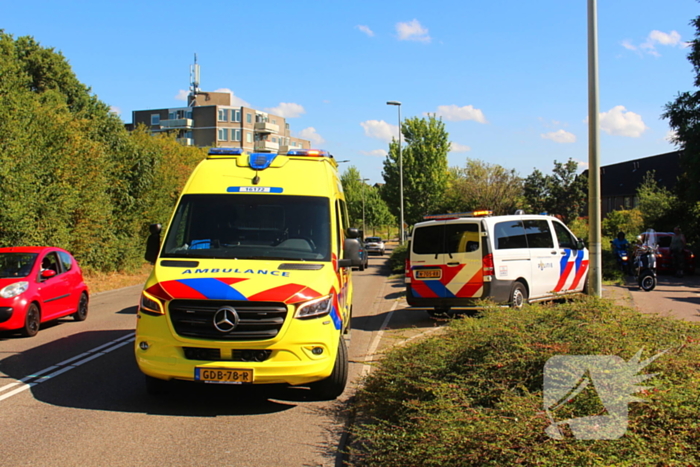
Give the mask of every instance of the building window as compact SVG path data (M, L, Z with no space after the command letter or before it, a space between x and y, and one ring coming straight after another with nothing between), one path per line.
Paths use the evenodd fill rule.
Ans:
M174 112L169 112L168 120L169 119L171 119L172 120L177 118L177 112L172 111Z
M227 119L228 113L228 109L219 109L218 112L218 121L224 122L228 121L228 117Z
M160 115L158 114L151 114L151 125L159 125L160 123Z
M239 129L231 129L231 140L234 141L241 141L241 130Z
M252 124L252 114L248 113L246 115L246 122L250 124L251 122Z
M237 109L232 109L231 112L231 121L234 122L240 122L241 120L241 111Z
M253 141L253 137L252 133L248 132L246 134L246 142L248 143L252 143Z
M218 140L221 141L227 141L228 139L228 129L226 128L220 128L218 131Z
M192 139L193 137L193 132L191 131L186 131L188 132L184 132L183 136L185 137L183 138Z
M192 111L190 110L186 112L186 118L191 119L192 119Z

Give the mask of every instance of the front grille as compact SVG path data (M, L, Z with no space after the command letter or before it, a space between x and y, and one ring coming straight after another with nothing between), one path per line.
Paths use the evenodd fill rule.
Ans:
M262 362L267 360L271 355L272 351L265 349L236 349L232 351L231 358L224 358L220 349L216 348L205 348L183 347L183 351L186 359L190 360L209 361L232 361L255 362Z
M172 300L169 306L169 317L177 334L181 336L212 340L237 341L248 341L267 340L276 337L284 323L287 315L287 308L285 304L276 302L262 302L215 300ZM214 325L214 316L221 307L231 307L235 309L239 317L239 322L235 329L229 332L221 332Z

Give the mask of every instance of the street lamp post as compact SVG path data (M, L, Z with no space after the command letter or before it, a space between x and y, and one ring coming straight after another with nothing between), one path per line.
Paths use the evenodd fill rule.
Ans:
M399 165L399 173L400 179L399 181L400 187L400 244L404 244L404 207L403 184L402 150L401 139L402 135L401 126L401 102L397 101L388 101L386 105L392 105L397 106L398 110L399 137L398 141Z
M366 236L365 215L365 182L371 180L369 179L358 179L358 181L362 183L362 225L363 237Z

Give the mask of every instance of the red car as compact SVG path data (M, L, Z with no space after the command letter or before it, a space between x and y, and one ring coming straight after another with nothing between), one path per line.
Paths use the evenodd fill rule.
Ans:
M670 245L673 232L655 232L658 244L657 255L657 272L674 274L673 262L670 250ZM684 273L691 275L695 273L695 262L693 253L689 248L684 248ZM641 234L642 240L644 240L645 234Z
M60 248L48 247L10 247L0 249L0 331L11 330L18 330L25 336L30 337L36 335L42 322L53 320L70 315L77 321L86 320L88 309L88 288L84 281L80 267L70 253Z

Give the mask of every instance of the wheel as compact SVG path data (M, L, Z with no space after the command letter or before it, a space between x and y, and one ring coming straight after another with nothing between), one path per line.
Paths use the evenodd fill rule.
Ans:
M168 392L169 382L164 380L145 375L146 386L146 390L149 395L155 396L164 394Z
M76 312L72 315L75 321L83 321L87 318L88 310L88 298L87 293L83 292L80 297L78 308Z
M31 337L35 336L38 332L40 327L41 318L41 314L39 309L36 304L32 303L27 310L25 317L25 322L24 326L21 330L21 334L26 337Z
M341 336L333 370L330 376L320 381L316 382L310 384L310 389L315 399L322 400L333 400L340 396L344 391L346 386L348 374L348 359L347 348L345 343L345 339Z
M509 305L513 308L519 309L523 307L527 302L527 291L524 285L520 282L515 282L511 288Z
M648 273L639 278L639 286L645 291L650 291L654 289L657 281L655 277L650 273Z

